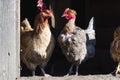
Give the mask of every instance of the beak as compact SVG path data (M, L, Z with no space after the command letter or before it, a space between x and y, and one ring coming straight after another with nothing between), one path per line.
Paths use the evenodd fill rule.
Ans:
M65 17L65 14L64 14L60 17Z

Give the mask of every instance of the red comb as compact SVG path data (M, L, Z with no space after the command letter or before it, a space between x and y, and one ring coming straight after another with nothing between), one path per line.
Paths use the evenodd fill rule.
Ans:
M40 11L42 11L46 9L46 7L44 3L43 4L43 0L38 0L37 5Z

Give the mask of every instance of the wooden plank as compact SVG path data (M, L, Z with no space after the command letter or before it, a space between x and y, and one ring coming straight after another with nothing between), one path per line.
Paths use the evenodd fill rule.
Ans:
M20 0L16 0L16 54L17 52L16 57L16 76L17 78L20 77Z
M55 76L57 77L53 76L55 77L41 77L37 76L31 77L20 77L22 78L17 80L119 80L120 78L119 79L120 75L116 76L118 77L113 76L110 74L105 74L107 75L103 74L105 75L85 75L81 76L83 75L76 76L72 76L66 77L68 76L64 77L60 76L62 77Z
M0 80L15 80L17 76L18 78L20 74L19 72L19 49L20 51L19 46L19 42L20 44L19 39L20 41L19 28L18 30L20 22L18 21L20 21L19 14L20 7L19 6L20 3L19 0L0 0L0 68L1 66L0 71ZM16 64L17 62L18 64Z

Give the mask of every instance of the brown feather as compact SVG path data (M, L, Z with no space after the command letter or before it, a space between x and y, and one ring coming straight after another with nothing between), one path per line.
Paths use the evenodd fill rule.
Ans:
M33 30L27 18L25 18L21 23L21 28L20 26L21 33L29 31L33 31Z
M111 45L110 50L111 55L114 61L120 62L120 37L117 37L119 36L115 33L117 35L113 36L115 37ZM115 30L115 32L116 32L116 31Z
M114 61L120 62L120 27L117 27L114 32L114 39L111 44L110 51L112 57Z

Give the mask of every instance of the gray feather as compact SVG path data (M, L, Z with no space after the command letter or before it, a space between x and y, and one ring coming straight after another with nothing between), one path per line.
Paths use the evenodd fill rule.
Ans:
M87 53L86 60L95 56L95 50L96 40L94 26L94 17L92 17L90 21L87 29L85 30L87 39Z
M71 36L71 38L70 36L67 40L66 38L66 41L62 41L61 44L61 46L62 50L68 61L72 62L76 63L74 62L79 62L79 64L83 61L87 53L86 46L86 35L84 31L85 30L80 29L82 28L76 27L75 28ZM65 33L64 35L66 36ZM62 45L63 44L65 45Z

